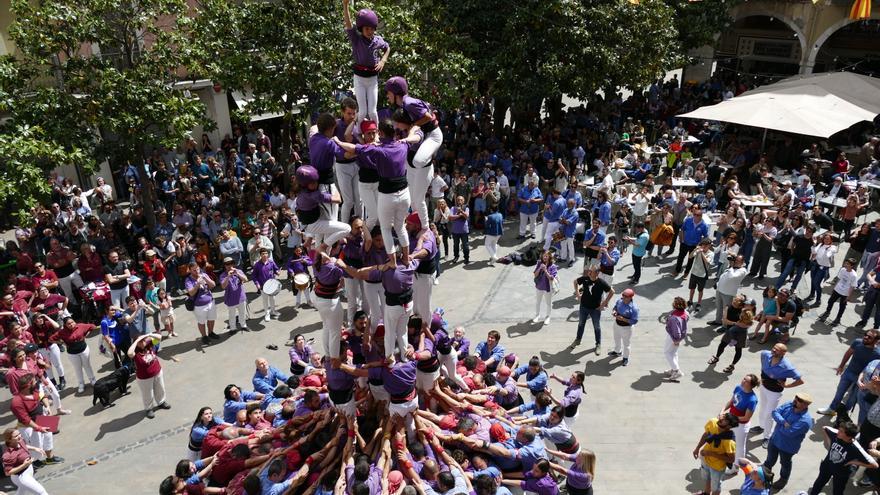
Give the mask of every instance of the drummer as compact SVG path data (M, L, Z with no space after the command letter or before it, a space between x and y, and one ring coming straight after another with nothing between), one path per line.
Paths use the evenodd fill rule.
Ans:
M280 284L275 278L279 268L271 258L268 249L262 247L259 251L260 259L254 264L252 272L252 278L261 294L264 312L264 321L270 321L272 316L278 317L281 314L276 309L274 294L278 294L274 287L280 288Z
M303 294L305 294L306 302L306 306L313 306L311 295L309 288L312 283L312 279L308 272L308 267L312 265L312 260L305 253L302 245L295 247L291 256L287 264L288 280L292 279L293 286L292 290L296 298L296 306L300 307Z

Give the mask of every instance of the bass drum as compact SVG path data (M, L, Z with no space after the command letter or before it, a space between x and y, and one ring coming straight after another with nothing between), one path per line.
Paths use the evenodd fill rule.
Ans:
M263 293L270 296L274 296L278 294L281 290L281 283L276 279L271 279L266 281L263 285L262 290Z

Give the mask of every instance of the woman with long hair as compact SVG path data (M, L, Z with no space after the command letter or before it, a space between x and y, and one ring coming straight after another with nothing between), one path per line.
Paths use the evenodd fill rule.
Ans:
M13 483L18 489L16 493L23 494L48 495L47 491L34 477L33 458L30 454L30 450L44 456L44 451L37 447L27 445L19 431L15 429L9 428L4 431L4 446L2 458L4 474L10 477Z
M225 422L219 420L214 417L213 408L206 406L200 409L191 427L186 458L192 461L195 461L201 458L201 452L202 444L210 429Z
M555 256L551 251L547 250L542 253L541 258L533 272L534 281L536 292L536 307L535 316L531 322L538 323L542 321L544 325L549 325L552 311L552 300L554 289L554 281L558 284L557 279L558 268L555 263ZM542 305L546 305L547 309L546 317L542 317Z
M573 462L567 469L556 463L551 463L552 470L557 473L566 477L566 482L565 486L568 494L573 495L593 495L592 485L595 476L596 460L596 456L594 452L588 449L583 449L578 452L570 454L547 448L547 452L552 456L564 460Z
M729 366L724 369L724 373L733 373L735 366L742 356L742 349L748 336L748 332L754 320L754 314L752 310L745 308L746 304L745 297L739 294L727 309L724 317L721 322L726 326L725 333L721 340L714 356L709 360L709 364L713 365L717 362L727 346L733 341L735 346L735 352L733 360Z

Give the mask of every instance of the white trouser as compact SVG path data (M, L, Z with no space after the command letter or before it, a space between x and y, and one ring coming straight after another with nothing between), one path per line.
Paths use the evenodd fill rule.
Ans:
M432 313L431 304L431 299L433 287L434 274L415 273L413 279L413 312L421 317L425 321L430 322Z
M613 283L613 274L607 274L599 272L599 278L606 282L607 284L612 285Z
M561 249L560 258L570 261L574 260L576 257L574 246L574 237L565 237L561 244Z
M51 365L48 369L48 377L52 379L56 378L56 372L59 379L64 376L64 369L61 360L61 354L60 349L57 343L53 343L47 348L39 348L38 350L41 356L47 361L51 363Z
M750 423L740 424L735 428L733 430L735 438L736 448L736 459L746 458L747 453L747 440L750 427Z
M415 423L413 415L416 410L418 410L418 399L415 398L405 403L397 404L389 402L388 406L390 417L399 416L404 418L405 426L407 433L407 437L409 441L413 441L416 436Z
M338 241L349 233L351 229L348 224L334 220L326 220L322 218L308 225L304 230L307 235L314 238L317 243L332 246Z
M71 301L75 300L74 292L73 287L73 277L76 272L72 273L72 274L62 278L59 278L59 285L63 292Z
M782 392L776 392L770 391L764 387L759 387L759 426L764 429L762 434L764 439L768 439L771 437L773 428L776 425L772 415L773 411L777 408L782 396Z
M622 354L623 359L628 359L630 355L631 345L631 341L633 330L633 326L622 326L616 323L613 325L613 335L615 344L614 351Z
M55 385L49 380L47 384L40 382L39 385L40 389L44 394L49 396L53 406L57 411L63 408L60 395Z
M334 221L338 219L339 209L339 203L322 203L320 206L321 211L320 218L322 220L332 220ZM338 195L339 191L334 181L334 183L328 184L323 184L319 183L318 190L324 193L330 194L332 197L336 192Z
M453 348L449 354L438 353L437 355L441 365L440 371L442 375L454 382L458 387L467 392L470 390L466 383L457 373L458 352Z
M364 294L364 302L370 317L371 331L371 335L375 334L376 329L381 320L384 316L384 290L381 283L374 283L364 282L363 286Z
M154 405L157 406L164 403L166 399L163 371L161 370L156 376L149 378L136 380L140 390L145 411L152 409Z
M118 289L110 289L111 299L111 304L118 308L126 308L125 300L129 295L129 288L127 284L124 288Z
M201 457L201 451L194 451L188 448L186 448L186 453L184 457L185 458L193 462L198 461Z
M358 124L366 118L378 123L377 105L378 95L378 76L365 77L354 74L353 80L355 96L358 104L357 119Z
M233 331L237 328L242 328L246 327L247 313L247 302L243 302L236 305L227 305L228 315L228 328ZM238 324L236 324L236 317L238 320Z
M365 226L368 231L379 224L378 211L378 182L368 183L358 182L359 198L363 205L366 218L365 222Z
M296 304L297 306L301 305L301 301L304 294L305 298L308 304L313 305L311 294L311 290L308 288L304 288L306 289L298 290L296 297Z
M530 214L520 213L520 218L519 235L523 236L528 234L532 234L537 232L537 213Z
M394 355L395 342L400 350L401 359L404 359L407 346L407 324L412 312L413 304L410 302L402 306L398 305L385 305L384 318L385 332L384 336L385 354L386 358Z
M542 231L544 239L544 251L550 248L552 244L552 240L553 236L559 229L560 225L558 221L548 221L545 217L543 224L544 226Z
M552 291L546 291L536 288L536 310L535 314L537 319L542 315L541 311L542 305L542 301L546 305L547 309L546 317L550 317L552 310Z
M340 343L343 320L343 310L338 297L331 299L324 298L316 296L314 299L314 305L318 311L322 322L322 326L324 350L324 354L334 358L338 358L340 354Z
M413 166L417 169L428 169L428 165L432 163L433 157L443 142L443 134L440 128L437 127L425 136L413 160ZM428 174L429 180L433 175L433 167L430 167L432 171Z
M330 401L334 408L337 409L337 412L341 412L344 416L354 418L357 412L357 404L353 396L347 402L338 404L336 404L331 398Z
M430 222L426 200L426 195L433 177L433 163L421 168L407 167L407 179L413 211L418 213L422 226L428 226ZM422 146L428 143L423 142Z
M23 471L16 475L11 475L11 480L17 488L16 495L29 495L33 494L38 495L48 495L48 493L45 489L34 477L34 469L32 464Z
M396 230L398 237L398 241L402 247L408 247L409 242L408 235L405 226L405 219L409 212L410 204L410 194L408 189L405 188L392 194L378 193L378 215L382 234L386 250L389 254L396 252L393 242L392 230Z
M276 310L275 296L269 295L265 293L261 292L261 298L263 306L263 310L265 315L269 315L270 313L274 313Z
M673 339L667 333L664 346L664 354L667 361L670 367L670 369L680 371L679 364L679 358L678 353L680 345L675 345Z
M341 208L341 215L340 220L347 225L350 221L352 209L355 215L362 216L362 211L358 187L358 166L356 162L348 163L340 163L336 162L334 168L335 177L343 202Z
M30 427L19 427L18 429L26 445L36 447L48 452L53 450L54 443L53 434L50 432L39 432ZM35 453L30 454L36 459L40 460L44 458L42 455Z
M347 301L346 318L349 323L354 323L354 313L363 308L363 292L362 287L363 283L360 279L344 278L345 293Z
M498 241L501 236L495 235L485 235L485 247L489 255L490 261L494 261L497 257L497 251Z
M69 358L73 366L78 382L78 386L84 386L84 371L90 383L95 383L95 376L90 363L90 349L87 345L83 352L76 354L72 354L68 353Z
M383 385L377 385L369 384L369 388L372 395L375 401L389 401L390 397L388 393L385 389Z

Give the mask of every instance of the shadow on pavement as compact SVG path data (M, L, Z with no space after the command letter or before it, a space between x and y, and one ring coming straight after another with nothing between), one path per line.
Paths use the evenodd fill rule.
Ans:
M114 419L101 425L98 433L94 440L99 441L107 434L118 432L135 425L146 418L144 410L139 410L132 412L125 416Z
M631 384L631 388L640 391L649 392L658 388L664 381L664 374L653 371L650 371L649 373L639 378Z
M534 323L530 320L526 320L528 321L513 324L506 328L506 335L511 338L523 336L540 330L544 327L543 322Z
M587 377L592 376L601 376L610 377L613 370L621 366L622 362L621 360L611 363L611 356L604 356L597 360L589 361L585 364L583 371Z
M554 354L549 353L544 351L540 351L540 357L545 369L551 369L555 367L565 367L577 365L581 359L588 354L592 354L592 349L586 349L573 353L572 350L567 347L564 349Z
M727 374L719 371L715 371L711 366L704 370L692 372L693 381L698 384L701 388L710 389L715 389L729 380L732 374Z

